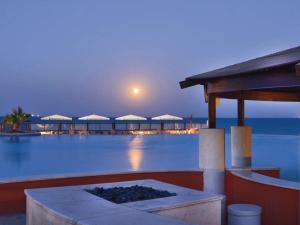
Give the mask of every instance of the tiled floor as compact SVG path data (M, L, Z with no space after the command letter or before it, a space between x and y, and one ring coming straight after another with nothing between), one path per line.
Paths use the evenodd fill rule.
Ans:
M14 215L4 216L0 216L0 225L26 225L26 215L24 214L16 214Z

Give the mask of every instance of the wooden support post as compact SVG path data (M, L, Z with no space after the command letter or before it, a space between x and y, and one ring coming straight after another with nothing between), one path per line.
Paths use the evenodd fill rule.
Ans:
M209 94L208 99L208 128L216 128L216 96L213 94Z
M245 113L244 100L242 99L238 99L237 101L238 105L237 103L238 119L238 126L244 126L245 124Z
M296 64L296 75L299 76L300 76L300 63Z

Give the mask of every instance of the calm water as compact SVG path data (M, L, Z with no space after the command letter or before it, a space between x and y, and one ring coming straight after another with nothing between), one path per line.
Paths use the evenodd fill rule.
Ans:
M0 138L0 178L6 178L39 175L50 175L70 173L89 173L109 171L133 171L167 169L194 169L198 167L198 143L199 139L198 135L146 135L142 136L102 135L52 135L48 136L30 137L16 139L4 138ZM267 120L248 120L249 124L253 125L253 165L265 167L280 167L282 171L282 177L291 180L299 180L300 123L298 119ZM230 166L230 134L226 133L226 164ZM235 120L219 120L219 125L229 127L230 124L234 124ZM282 128L278 128L278 124L281 124Z

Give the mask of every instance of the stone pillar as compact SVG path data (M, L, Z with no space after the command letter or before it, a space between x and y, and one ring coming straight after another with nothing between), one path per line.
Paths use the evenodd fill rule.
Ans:
M232 126L231 129L231 161L232 167L238 168L242 168L251 167L252 149L252 128L249 126Z
M205 191L217 194L224 194L224 181L225 159L225 129L199 129L200 139L199 147L200 155L199 153L200 161L200 168L203 168L204 172L204 191Z

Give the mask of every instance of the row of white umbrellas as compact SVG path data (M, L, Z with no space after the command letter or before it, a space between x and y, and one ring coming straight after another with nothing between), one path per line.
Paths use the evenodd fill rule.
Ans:
M56 114L53 115L40 118L42 119L40 120L72 120L72 118L70 117L65 116ZM110 120L110 118L102 116L96 115L97 114L93 114L91 115L90 115L78 118L78 120ZM183 118L167 114L165 115L159 116L151 118L153 120L183 120ZM124 116L116 118L116 120L147 120L147 118L139 116L133 115L128 115Z

